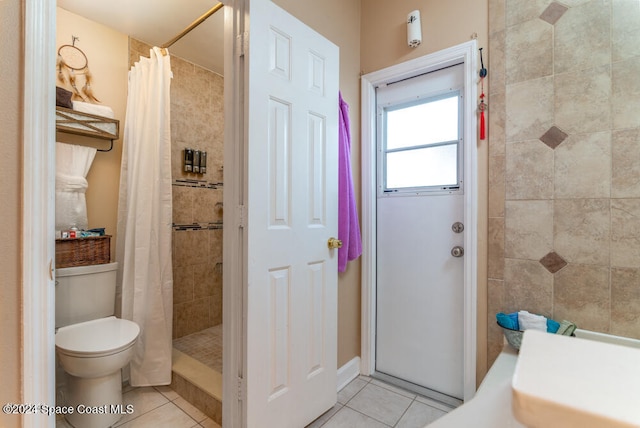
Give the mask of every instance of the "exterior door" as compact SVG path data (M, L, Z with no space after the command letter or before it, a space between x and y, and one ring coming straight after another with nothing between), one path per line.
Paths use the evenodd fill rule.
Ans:
M269 1L251 0L248 53L248 113L246 250L247 254L246 331L246 427L303 427L337 403L337 252L327 247L328 238L337 236L338 101L339 51L336 46Z
M464 268L463 255L464 231L452 225L464 222L464 199L462 109L463 67L458 65L380 88L376 91L378 110L378 134L377 263L376 348L375 371L415 387L425 394L456 404L464 396Z

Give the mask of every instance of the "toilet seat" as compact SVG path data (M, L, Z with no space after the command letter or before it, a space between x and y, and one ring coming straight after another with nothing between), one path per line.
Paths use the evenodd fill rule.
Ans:
M58 351L70 356L82 358L93 358L106 356L120 352L133 345L139 334L140 330L139 326L134 322L110 316L105 318L79 323L59 328L55 336L55 344Z

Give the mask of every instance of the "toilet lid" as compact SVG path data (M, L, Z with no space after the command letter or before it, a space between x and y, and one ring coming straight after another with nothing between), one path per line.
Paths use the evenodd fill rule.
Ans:
M119 350L132 344L138 336L140 330L138 325L132 321L115 318L114 316L85 322L59 328L55 336L55 340L56 348L76 354L96 354L111 353Z

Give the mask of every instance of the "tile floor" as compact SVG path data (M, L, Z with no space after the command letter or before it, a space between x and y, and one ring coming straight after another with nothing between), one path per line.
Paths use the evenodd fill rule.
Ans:
M220 426L189 403L183 398L166 385L161 387L125 388L123 396L124 405L132 404L134 409L132 414L123 416L114 427L125 428L220 428ZM73 428L63 419L57 419L55 428Z
M173 340L173 347L199 361L218 372L222 374L222 324L220 324L201 331Z
M403 428L422 428L452 410L447 406L429 399L365 376L359 376L338 393L338 402L334 407L311 424L306 428L386 428L390 427ZM114 427L123 428L219 428L221 427L168 387L145 387L143 388L125 388L123 398L125 405L132 404L134 408L134 414L124 416ZM62 419L57 419L56 428L70 428L71 426Z
M445 405L366 376L359 376L350 383L338 393L338 402L334 407L311 424L306 428L386 428L390 427L399 428L423 428L453 409Z

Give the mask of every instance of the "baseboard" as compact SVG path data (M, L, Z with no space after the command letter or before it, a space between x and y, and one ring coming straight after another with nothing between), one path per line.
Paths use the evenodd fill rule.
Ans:
M360 375L360 357L355 357L337 370L337 390L339 391L344 388L347 384Z

